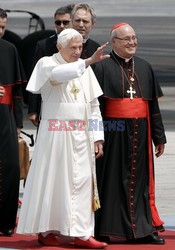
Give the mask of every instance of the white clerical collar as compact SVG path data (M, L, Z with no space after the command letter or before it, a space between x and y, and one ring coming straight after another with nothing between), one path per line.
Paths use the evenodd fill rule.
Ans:
M114 51L115 54L119 57L125 60L125 62L129 62L132 57L128 58L125 58L121 56Z
M86 43L89 38L88 36L87 38L83 38L83 44Z

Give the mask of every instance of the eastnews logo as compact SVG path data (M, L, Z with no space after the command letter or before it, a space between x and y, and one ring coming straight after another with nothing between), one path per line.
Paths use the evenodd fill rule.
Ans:
M116 131L121 132L125 130L125 122L124 120L112 121L100 121L97 119L90 119L89 118L88 123L86 127L86 123L85 121L79 121L75 120L69 121L63 121L56 119L48 119L49 125L48 131L85 131L86 129L87 126L88 129L88 131Z

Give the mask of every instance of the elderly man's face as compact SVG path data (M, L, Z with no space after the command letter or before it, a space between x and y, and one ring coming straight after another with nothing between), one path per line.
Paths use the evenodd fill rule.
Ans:
M55 17L55 26L58 34L62 31L67 28L71 28L72 27L70 14L66 13L67 14L57 15Z
M137 46L137 39L136 34L132 27L128 25L123 25L117 29L116 36L112 39L112 43L113 49L118 55L125 58L129 58L133 56L136 52Z
M75 14L72 19L72 27L78 31L83 37L84 38L88 38L90 32L94 25L92 22L92 18L90 12L87 11L83 9L78 9L75 13Z
M5 32L5 30L7 23L7 18L0 18L0 38L2 38Z
M82 44L82 39L81 37L77 37L75 38L70 40L66 47L62 47L61 45L58 45L59 52L60 52L65 61L70 62L68 63L77 61L80 57L82 50L83 45Z

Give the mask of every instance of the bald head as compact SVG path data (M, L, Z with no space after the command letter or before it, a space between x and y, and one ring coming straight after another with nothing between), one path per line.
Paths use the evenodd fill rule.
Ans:
M135 32L133 28L127 23L117 23L119 24L115 24L112 28L111 33L111 40L114 37L120 37L120 36L122 37L126 35L126 34L128 35L130 33L135 34Z
M126 58L130 58L135 54L137 47L137 37L134 29L127 23L120 23L115 25L114 25L111 32L111 39L113 50L121 57Z

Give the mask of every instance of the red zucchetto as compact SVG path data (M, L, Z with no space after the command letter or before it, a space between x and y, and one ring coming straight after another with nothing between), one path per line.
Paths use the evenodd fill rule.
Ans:
M117 23L112 27L111 32L116 29L122 26L123 25L128 25L128 23L127 23L121 22L123 23Z

